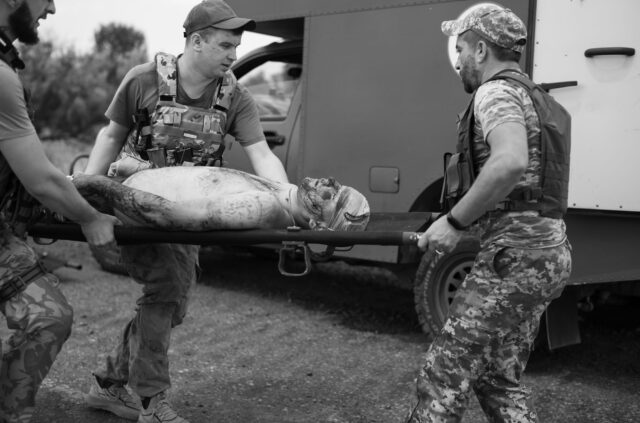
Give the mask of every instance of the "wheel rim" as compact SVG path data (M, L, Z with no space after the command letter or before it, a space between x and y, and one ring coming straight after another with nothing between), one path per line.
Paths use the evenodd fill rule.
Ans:
M453 257L449 258L448 263L443 263L442 269L438 276L437 280L443 281L439 286L437 298L439 299L437 306L438 314L443 325L447 317L449 308L455 296L458 289L466 277L470 273L474 260L474 256L465 255L463 256Z

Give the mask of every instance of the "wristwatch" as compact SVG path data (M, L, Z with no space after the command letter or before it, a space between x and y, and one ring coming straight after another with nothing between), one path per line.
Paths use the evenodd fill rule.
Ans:
M447 222L455 229L461 231L468 229L468 226L465 226L461 224L458 220L454 218L451 212L452 211L449 211L446 216Z

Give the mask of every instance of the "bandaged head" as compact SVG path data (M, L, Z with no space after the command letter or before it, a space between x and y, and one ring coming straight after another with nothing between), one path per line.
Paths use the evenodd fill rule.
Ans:
M335 212L331 220L327 223L328 229L339 231L360 231L365 230L370 218L370 210L368 202L362 194L353 188L346 186L342 186L338 192L336 201Z
M323 178L317 179L308 177L303 179L298 190L299 201L312 217L309 223L312 229L322 230L324 229L344 231L364 230L369 220L370 210L366 198L359 192L353 188L341 185L333 178Z

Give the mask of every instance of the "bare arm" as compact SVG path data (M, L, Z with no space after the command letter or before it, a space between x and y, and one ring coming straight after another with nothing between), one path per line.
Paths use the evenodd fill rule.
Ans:
M525 127L517 123L507 122L497 127L488 134L487 141L491 148L491 154L480 173L468 192L453 209L452 213L459 222L466 226L476 220L502 200L511 192L524 173L528 163L528 149L526 131Z
M94 146L91 152L85 173L90 174L106 175L110 164L115 161L118 154L121 150L129 131L126 127L119 124L111 120L109 125L98 133Z
M528 162L528 150L526 130L522 124L507 122L496 127L488 134L487 141L491 148L491 154L489 158L468 192L450 212L463 225L469 225L502 200L511 192L524 173ZM440 218L430 226L418 242L418 246L423 249L427 247L431 250L436 248L448 251L453 249L463 234L451 227L445 218Z
M266 141L264 140L246 147L245 150L257 175L266 178L284 183L288 183L288 179L283 165L279 158L271 151Z
M113 217L100 213L90 206L80 195L63 173L55 167L47 158L37 135L28 136L5 141L0 144L0 151L4 156L18 178L30 194L46 207L80 224L88 242L95 245L102 245L114 241L113 226L118 221Z

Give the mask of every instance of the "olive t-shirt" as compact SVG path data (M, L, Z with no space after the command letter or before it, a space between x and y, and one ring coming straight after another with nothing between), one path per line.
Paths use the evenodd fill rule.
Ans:
M158 76L155 63L151 62L136 66L129 71L123 80L105 114L107 118L130 129L134 128L132 117L137 109L146 108L152 114L155 109L158 98ZM235 88L227 115L226 132L233 136L242 146L247 146L263 140L264 136L256 104L248 90L238 82ZM204 108L209 108L213 102L217 81L212 81L200 98L194 99L189 98L181 88L178 73L178 88L176 101L182 105Z
M23 86L17 73L8 65L4 61L0 61L0 143L37 133L29 117ZM15 237L0 215L0 286L20 273L34 265L36 261L35 252L22 240ZM5 158L0 153L0 198L6 195L10 176L12 172Z
M31 135L35 135L36 131L29 117L26 99L25 98L23 85L17 73L8 65L3 61L0 60L0 142L3 142ZM0 154L0 196L4 196L8 187L11 170L3 155Z
M0 142L30 135L37 133L29 117L23 86L17 73L8 65L3 61L0 60Z

